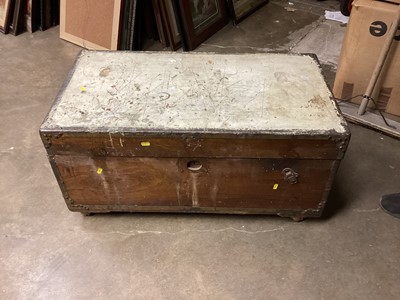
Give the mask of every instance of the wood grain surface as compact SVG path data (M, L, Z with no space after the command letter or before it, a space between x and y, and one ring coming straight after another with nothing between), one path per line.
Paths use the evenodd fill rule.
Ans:
M42 139L51 138L50 154L71 155L111 156L148 157L190 157L195 156L199 157L240 158L282 158L323 159L337 159L342 157L345 149L341 147L338 136L313 137L301 137L291 136L284 138L257 136L189 135L154 135L150 134L144 135L131 135L116 133L101 134L97 133L89 134L68 133L60 135L54 134L50 135L42 132ZM344 136L340 141L345 143L348 137ZM142 143L148 143L146 147Z
M61 156L55 156L55 162L57 166L67 193L74 204L91 205L106 205L116 208L122 205L155 206L173 206L178 211L186 207L197 208L206 208L214 210L229 208L245 211L247 208L263 210L274 209L288 209L297 210L318 209L324 194L334 161L328 160L260 159L216 159L194 158L137 158L115 157ZM299 175L297 184L291 184L285 181L281 171L285 168L291 168ZM195 170L190 169L194 163Z

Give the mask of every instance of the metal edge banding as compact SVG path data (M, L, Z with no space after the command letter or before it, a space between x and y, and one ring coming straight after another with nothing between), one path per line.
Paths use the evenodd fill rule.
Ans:
M48 128L43 125L48 121L48 120L54 112L62 98L62 97L72 78L75 72L79 62L81 58L87 50L81 50L78 54L75 60L64 81L51 106L46 115L40 127L40 132L44 131Z
M70 197L67 190L61 175L56 162L55 161L54 155L48 155L48 158L55 177L56 177L57 182L62 193L62 195L69 210L74 212L77 211L85 211L89 210L89 206L85 205L76 205L74 204L74 200L70 198Z
M331 168L329 177L325 186L324 194L323 195L320 203L319 203L316 216L319 217L321 216L325 208L326 204L327 201L332 188L335 177L341 161L339 160L334 160ZM305 216L307 216L306 213Z
M199 214L203 213L220 214L250 215L275 215L290 218L300 215L304 217L318 217L316 210L310 209L308 214L304 214L304 210L294 210L274 209L252 208L244 208L242 209L225 207L220 209L213 207L199 207L194 208L190 206L147 206L125 205L85 205L85 208L78 205L74 206L70 210L74 212L93 213L127 212L132 213L144 213L148 212L167 213L190 213Z
M180 137L184 135L201 137L204 138L219 138L223 137L228 138L238 138L238 136L248 138L255 138L264 139L268 138L281 139L286 139L289 137L295 139L326 139L343 137L343 134L333 131L299 131L293 132L276 130L266 131L229 131L219 130L207 131L183 130L177 130L173 131L163 130L132 130L132 128L115 128L115 130L111 130L108 128L103 128L97 131L86 131L81 127L77 127L73 130L59 129L42 129L43 134L70 136L89 136L96 135L101 136L103 135L108 137L109 134L125 136L126 137L147 136L158 137L156 136L169 137Z
M340 122L343 127L345 130L345 134L349 139L351 135L348 125L348 124L344 116L344 115L335 99L334 95L331 88L326 84L327 89L329 90L331 103L332 102L333 103L338 113L337 115L339 118L341 122ZM311 57L316 63L325 82L327 84L327 80L325 75L322 69L322 65L318 58L318 56L314 53L302 53L302 55L305 55Z
M69 127L67 128L42 128L40 133L55 134L87 135L94 134L103 135L101 134L118 134L125 136L132 136L143 135L154 136L158 135L165 136L194 135L198 135L204 137L211 137L217 135L237 138L238 135L265 138L271 137L280 138L286 138L289 136L292 138L305 138L309 139L326 138L330 136L335 137L341 137L346 136L346 133L342 133L332 130L315 130L311 131L303 130L290 131L286 130L227 130L207 129L209 130L191 129L185 130L153 129L121 127L112 128L106 127L100 127L95 130L86 130L82 127Z
M341 134L339 135L335 135L329 136L329 140L332 140L335 144L338 151L338 155L337 155L336 159L339 160L343 159L344 157L350 141L350 132L348 133Z
M342 148L339 148L339 154L338 159L340 159L340 160L344 158L345 154L350 143L351 134L349 130L348 134L347 134L343 137L344 139L342 144Z
M45 124L54 112L56 109L58 104L61 100L63 95L71 80L74 74L78 64L83 54L87 50L81 50L76 57L72 67L69 71L62 85L44 119L40 126L39 131L40 136L43 143L47 151L48 155L50 155L51 139L54 135L59 135L63 133L63 129L59 128L55 130L49 130L45 125Z

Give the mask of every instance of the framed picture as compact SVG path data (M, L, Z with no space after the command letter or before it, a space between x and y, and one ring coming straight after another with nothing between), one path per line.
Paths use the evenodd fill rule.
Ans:
M143 8L142 10L143 1L135 0L124 0L122 6L120 26L119 35L119 43L118 50L140 50L142 46L143 38L142 30L143 24Z
M16 35L20 34L23 30L24 22L24 13L26 9L26 2L22 0L15 0L15 4L13 18L11 29L12 34Z
M60 37L63 39L88 49L99 50L117 50L118 46L121 5L121 0L104 0L100 1L96 0L61 0L60 5Z
M133 34L131 31L132 24L134 24L133 20L134 22L133 14L136 9L137 2L133 0L125 0L122 2L121 13L120 25L119 34L118 49L121 50L130 50L131 35Z
M175 0L175 4L177 8L182 29L181 30L183 40L184 50L193 50L211 36L225 26L228 21L228 17L226 12L225 1L223 0L193 0L189 1L185 0Z
M10 17L9 19L10 14L12 1L10 0L0 0L0 32L7 34L9 30L9 23Z
M29 33L32 33L39 29L39 19L40 15L39 6L39 2L36 0L27 0L26 2L25 23L25 27Z
M175 13L173 4L173 0L161 0L160 3L160 8L163 20L165 25L165 29L168 39L169 45L171 49L172 50L176 50L180 48L181 46L181 36L178 28L177 19Z
M51 1L49 0L39 0L39 30L44 31L51 27Z
M161 43L163 47L167 47L169 44L166 31L166 25L162 16L161 5L161 1L159 0L152 0L152 4L155 18L158 32L158 36Z
M228 2L228 8L234 25L238 24L241 21L247 17L255 11L263 6L269 2L269 0L227 0Z

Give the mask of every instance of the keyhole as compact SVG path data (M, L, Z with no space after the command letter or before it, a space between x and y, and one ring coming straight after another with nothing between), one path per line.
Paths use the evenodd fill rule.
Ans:
M191 171L198 171L202 168L202 164L198 161L196 160L192 160L187 163L187 168Z

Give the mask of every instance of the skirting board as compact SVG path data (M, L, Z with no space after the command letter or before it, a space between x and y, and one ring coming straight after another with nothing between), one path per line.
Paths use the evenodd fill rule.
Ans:
M377 113L370 111L366 111L364 115L361 116L357 114L359 106L352 103L343 102L338 104L346 120L350 122L382 133L397 139L400 139L400 122L395 120L386 118L387 123L395 127L395 128L388 127L384 122L383 118Z

